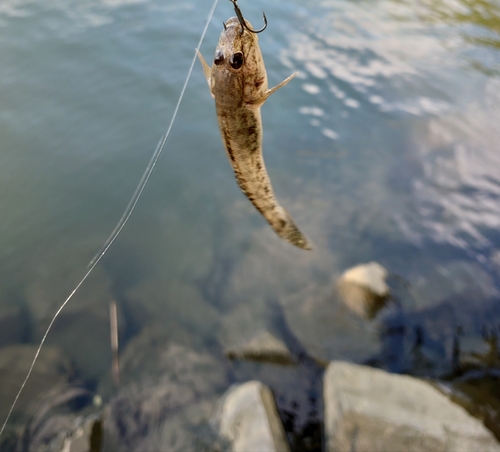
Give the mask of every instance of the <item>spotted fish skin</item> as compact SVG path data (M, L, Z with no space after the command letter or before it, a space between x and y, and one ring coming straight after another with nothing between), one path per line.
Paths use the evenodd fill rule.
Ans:
M243 30L237 18L233 17L228 20L218 42L212 67L207 64L202 55L198 53L212 96L215 100L217 116L222 140L239 186L243 192L281 238L300 248L308 250L311 248L305 236L298 228L286 210L277 201L264 162L262 152L262 125L260 108L271 94L287 84L297 73L293 74L272 89L268 89L267 76L263 59L258 43L258 35ZM252 28L251 24L246 20L247 25Z

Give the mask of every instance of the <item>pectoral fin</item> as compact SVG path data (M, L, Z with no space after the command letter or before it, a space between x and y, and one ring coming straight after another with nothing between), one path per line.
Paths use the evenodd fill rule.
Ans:
M275 92L284 86L297 75L297 72L295 72L273 88L266 90L266 92L259 98L253 101L247 103L250 108L260 108L264 103L267 99L269 97Z
M208 84L212 97L214 97L214 95L212 91L211 80L212 82L212 71L210 67L206 62L204 58L197 48L196 50L197 54L202 65L204 74Z

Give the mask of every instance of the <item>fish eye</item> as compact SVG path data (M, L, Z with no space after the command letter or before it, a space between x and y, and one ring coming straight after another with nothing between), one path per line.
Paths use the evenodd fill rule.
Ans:
M237 52L233 54L230 59L230 64L233 69L240 69L243 64L244 60L243 53L241 52Z
M224 61L224 55L222 50L218 50L216 53L214 60L214 63L217 65L221 65Z

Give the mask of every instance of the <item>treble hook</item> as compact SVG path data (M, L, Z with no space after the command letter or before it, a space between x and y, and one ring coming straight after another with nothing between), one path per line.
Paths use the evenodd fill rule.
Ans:
M263 12L264 27L263 28L259 30L255 30L251 29L247 26L244 18L243 17L242 13L237 4L237 0L230 0L233 4L237 17L242 27L241 33L243 33L245 28L248 32L255 33L255 34L260 33L266 29L267 27L267 19L265 13Z

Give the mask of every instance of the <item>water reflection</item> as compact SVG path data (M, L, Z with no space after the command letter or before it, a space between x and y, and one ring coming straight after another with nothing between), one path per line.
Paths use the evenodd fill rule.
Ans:
M500 4L494 0L423 0L418 5L419 19L437 25L447 24L460 28L460 35L467 44L472 47L473 53L468 55L471 66L487 75L494 76L500 75L499 57L497 53L500 49ZM494 52L485 55L481 55L481 48ZM413 1L410 6L414 5Z

